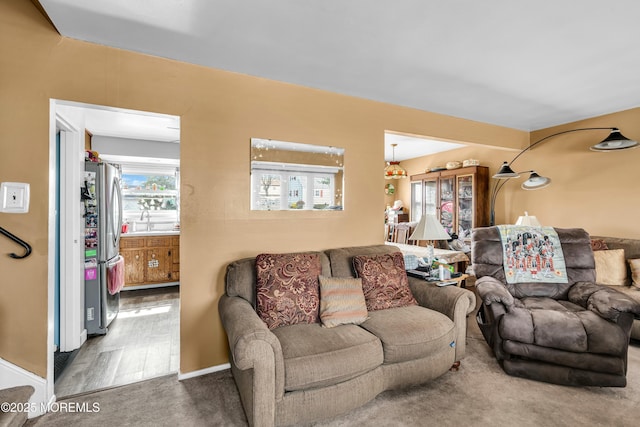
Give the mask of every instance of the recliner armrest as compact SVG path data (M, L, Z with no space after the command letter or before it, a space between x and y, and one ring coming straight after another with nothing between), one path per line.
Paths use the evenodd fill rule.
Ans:
M636 316L640 316L640 305L635 301L624 294L613 289L607 286L597 284L590 282L577 282L569 289L568 296L569 301L574 303L594 312L605 319L617 322L621 313L630 313Z
M490 305L493 303L502 303L508 311L515 303L514 298L504 285L502 282L490 276L483 276L476 281L476 288L479 295L485 305Z

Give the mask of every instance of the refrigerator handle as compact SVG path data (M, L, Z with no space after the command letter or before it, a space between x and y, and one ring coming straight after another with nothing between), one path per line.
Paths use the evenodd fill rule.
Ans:
M113 234L114 236L114 243L113 241L114 246L117 245L121 236L122 224L123 217L122 194L120 183L118 177L114 177L114 198L117 198L118 202L117 223L113 225L115 229Z

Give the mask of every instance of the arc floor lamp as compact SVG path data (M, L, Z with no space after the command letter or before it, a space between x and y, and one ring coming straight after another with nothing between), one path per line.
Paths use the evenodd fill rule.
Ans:
M497 195L507 181L512 178L519 178L521 173L530 173L529 177L521 186L522 189L529 190L534 190L546 187L551 183L551 179L540 175L534 170L515 172L510 166L523 154L543 142L558 135L582 131L599 130L610 130L609 134L604 140L589 148L593 151L604 152L610 152L638 147L638 142L627 138L621 134L618 128L612 127L592 127L590 128L581 128L564 131L549 135L529 145L519 153L509 162L504 162L498 171L493 177L496 180L490 195L490 225L495 225L495 206Z

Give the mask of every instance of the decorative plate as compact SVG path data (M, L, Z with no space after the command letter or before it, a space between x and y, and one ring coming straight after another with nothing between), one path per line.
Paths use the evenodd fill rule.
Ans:
M462 165L462 163L458 161L451 161L453 162L449 162L445 165L448 170L457 169L461 167Z

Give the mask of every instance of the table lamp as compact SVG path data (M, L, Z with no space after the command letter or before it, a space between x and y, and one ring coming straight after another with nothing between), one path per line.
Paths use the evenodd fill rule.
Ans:
M519 216L515 224L516 225L530 226L534 226L538 227L542 225L540 223L537 219L536 216L530 216L525 210L525 215L523 216Z
M431 214L424 214L421 218L414 231L409 238L409 240L416 240L414 241L424 240L428 241L427 248L428 263L430 265L434 258L434 250L433 241L438 240L450 240L451 238L436 217Z

